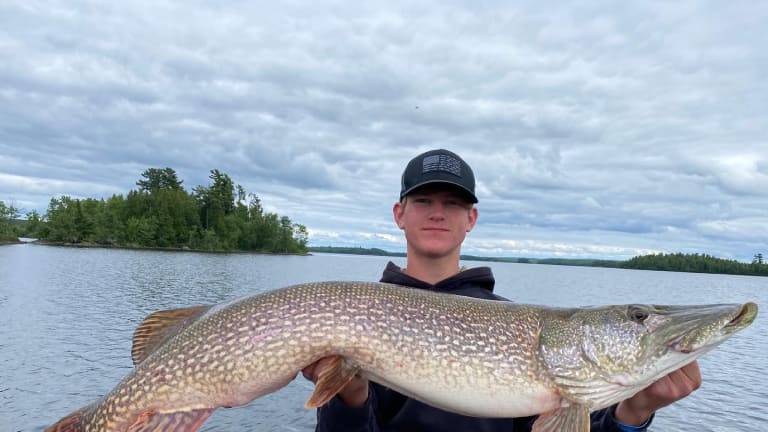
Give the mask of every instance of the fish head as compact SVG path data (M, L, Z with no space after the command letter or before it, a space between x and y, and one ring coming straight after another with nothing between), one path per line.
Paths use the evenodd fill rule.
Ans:
M749 326L756 319L758 307L755 303L691 306L626 305L579 309L566 309L558 311L542 324L539 348L540 360L556 390L567 399L598 409L626 399L671 372L689 363L721 343L735 333Z

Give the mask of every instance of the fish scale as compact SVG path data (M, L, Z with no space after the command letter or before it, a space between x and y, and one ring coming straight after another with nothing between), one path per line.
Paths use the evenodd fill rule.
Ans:
M631 305L565 309L470 298L380 283L362 282L322 282L291 286L216 305L156 312L145 319L134 335L134 370L103 398L59 421L49 431L195 431L216 408L242 405L285 386L305 367L324 357L337 357L326 378L319 380L309 405L320 405L334 395L356 373L441 409L482 417L513 417L543 414L533 430L579 432L590 430L584 414L633 395L663 370L692 361L703 349L674 356L658 347L674 336L685 342L694 329L700 333L696 342L709 349L753 321L758 309L755 304L688 307L675 316L676 307L643 306L648 316L643 322L635 322ZM617 371L636 380L618 387L609 377ZM670 335L665 329L673 329L680 334Z

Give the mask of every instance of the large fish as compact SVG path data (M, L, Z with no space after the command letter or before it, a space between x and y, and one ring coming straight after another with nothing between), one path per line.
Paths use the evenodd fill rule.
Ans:
M469 298L386 284L362 282L325 282L290 286L222 304L157 312L146 318L135 333L132 352L135 369L104 397L62 419L47 431L196 431L216 408L242 405L287 385L302 368L330 355L337 360L319 379L307 407L317 407L328 401L357 373L431 405L454 412L483 417L515 417L541 414L534 426L534 431L589 432L589 412L628 398L667 373L690 362L755 321L757 304L678 306L629 305L588 308L554 308Z

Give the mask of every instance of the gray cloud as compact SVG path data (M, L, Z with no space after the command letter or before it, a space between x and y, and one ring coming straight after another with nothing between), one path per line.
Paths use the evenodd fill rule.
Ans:
M267 207L308 226L313 244L351 244L403 250L404 244L390 214L403 166L418 152L436 147L450 148L468 159L477 173L481 218L464 251L508 255L625 257L652 250L704 252L747 260L768 244L764 191L768 188L767 55L765 50L767 7L751 3L693 2L565 2L554 8L540 3L464 2L353 4L346 2L283 2L279 4L186 2L105 3L84 1L63 3L5 2L0 10L0 118L0 198L25 209L43 211L52 196L103 197L130 190L146 167L174 167L189 188L208 183L208 170L217 168L262 198Z

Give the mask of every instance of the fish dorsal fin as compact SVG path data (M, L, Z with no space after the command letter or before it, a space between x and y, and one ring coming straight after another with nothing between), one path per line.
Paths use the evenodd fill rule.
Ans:
M590 420L589 409L583 405L575 404L541 414L534 423L532 428L532 432L590 432Z
M351 381L360 370L359 368L352 365L340 356L334 356L334 360L324 369L320 372L316 382L314 391L305 405L308 408L316 408L322 406L330 400Z
M128 427L127 432L167 432L175 431L194 432L198 430L205 421L212 413L215 409L201 409L181 412L161 413L150 411L140 414L134 423Z
M211 308L210 304L204 306L199 306L167 310L155 312L146 317L138 327L134 333L131 355L135 366L140 363L166 341L181 331Z

